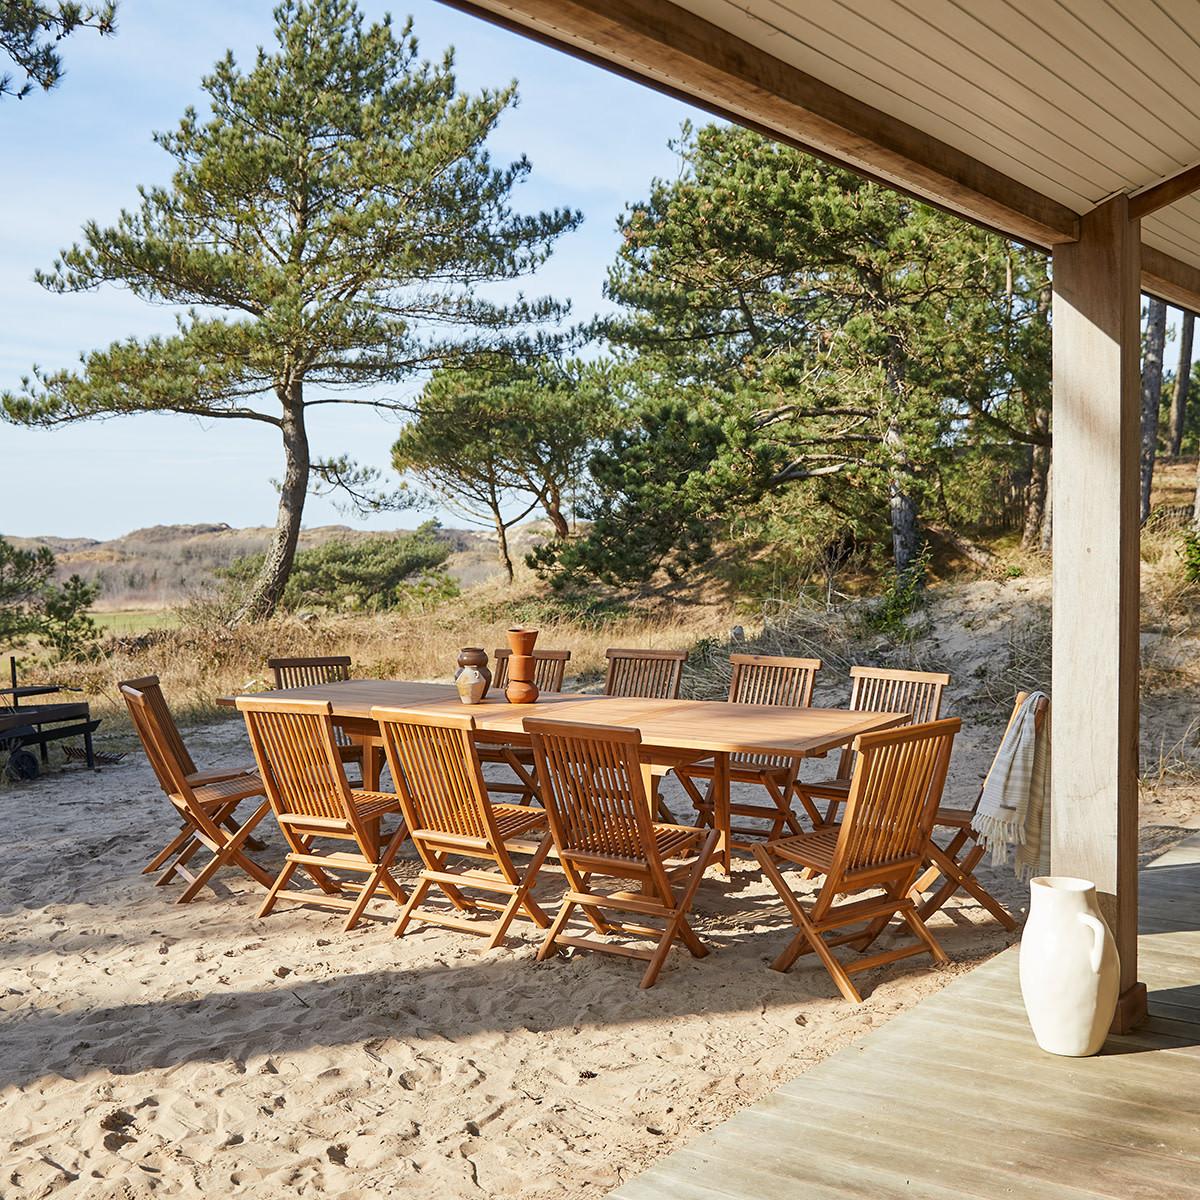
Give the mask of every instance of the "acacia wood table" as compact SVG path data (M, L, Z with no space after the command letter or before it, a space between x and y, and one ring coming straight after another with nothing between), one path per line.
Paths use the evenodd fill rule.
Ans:
M513 705L494 693L470 710L476 721L478 741L503 744L528 744L522 721L529 716L590 724L635 727L641 731L647 795L652 795L651 765L673 766L710 758L714 761L713 796L715 820L720 837L716 858L727 874L731 859L729 761L731 755L779 755L798 759L822 755L848 744L858 735L899 726L909 721L909 714L853 712L845 709L795 708L711 701L626 698L545 692L534 705ZM433 715L464 708L454 685L376 680L352 680L273 691L272 697L330 701L335 722L364 747L363 785L377 790L382 764L382 742L370 714L373 707L397 707ZM223 697L218 703L233 708L237 697Z

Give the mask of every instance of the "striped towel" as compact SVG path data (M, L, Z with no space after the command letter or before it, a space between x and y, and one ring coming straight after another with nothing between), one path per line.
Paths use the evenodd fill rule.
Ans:
M1050 809L1049 800L1050 760L1048 726L1039 734L1036 728L1036 710L1038 703L1046 698L1042 692L1032 692L1024 701L1009 727L986 779L972 825L981 843L991 851L993 866L1007 863L1010 849L1015 849L1014 871L1018 879L1027 879L1036 874L1047 874L1050 869Z

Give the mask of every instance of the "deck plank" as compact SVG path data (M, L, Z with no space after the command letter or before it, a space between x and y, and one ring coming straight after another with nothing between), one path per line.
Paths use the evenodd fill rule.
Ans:
M1129 1035L1109 1038L1101 1055L1088 1059L1059 1058L1039 1051L1029 1030L1017 984L1017 948L1009 949L715 1128L675 1151L613 1192L614 1200L757 1200L766 1195L802 1195L817 1200L971 1197L975 1200L1153 1200L1200 1195L1200 836L1176 847L1141 872L1140 974L1150 988L1150 1021Z

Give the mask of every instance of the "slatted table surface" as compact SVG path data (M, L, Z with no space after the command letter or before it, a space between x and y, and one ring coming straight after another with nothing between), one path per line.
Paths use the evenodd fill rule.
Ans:
M468 707L482 734L511 738L522 734L522 722L527 716L641 728L644 744L666 749L691 749L708 752L798 755L822 754L847 743L859 734L889 728L907 721L907 714L854 712L843 709L797 708L691 700L663 700L583 695L575 693L548 693L532 705L513 705L493 693L481 704ZM349 722L369 722L371 708L391 706L433 713L465 710L453 685L376 680L355 680L271 691L271 697L330 700L335 718ZM225 697L220 702L230 707L237 698Z
M896 727L909 719L905 713L854 712L844 709L798 708L690 700L663 700L582 695L575 693L546 693L533 705L511 705L499 694L490 695L483 703L470 707L481 739L500 743L529 741L521 725L527 716L641 729L648 789L650 760L668 766L712 756L715 766L713 785L714 820L720 836L715 861L728 874L732 851L728 761L732 754L781 755L797 758L823 754L849 743L859 734ZM364 746L363 779L369 789L377 788L380 768L377 728L370 715L373 707L394 707L431 714L465 709L453 685L374 680L350 680L272 691L271 697L329 701L335 721ZM224 697L218 702L233 706L237 697Z
M1017 982L1017 948L1007 950L866 1037L664 1159L611 1194L618 1200L760 1200L771 1197L811 1200L996 1200L1005 1196L1025 1200L1173 1200L1200 1196L1200 842L1197 836L1142 870L1140 976L1150 988L1151 1021L1132 1035L1110 1038L1102 1055L1089 1059L1060 1059L1037 1050L1021 1006Z

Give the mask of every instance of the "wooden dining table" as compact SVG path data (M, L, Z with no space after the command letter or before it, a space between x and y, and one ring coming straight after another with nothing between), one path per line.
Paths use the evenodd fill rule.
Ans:
M572 693L543 693L533 705L513 705L494 692L469 710L476 720L476 739L484 743L528 745L522 722L529 716L641 730L643 770L648 796L653 796L654 770L710 759L714 765L712 800L719 840L715 859L726 874L730 871L732 853L729 762L733 755L771 755L797 759L820 756L851 743L858 735L899 726L909 721L909 714L858 712L842 709L780 707L701 700L624 698ZM282 699L323 700L331 703L333 720L363 749L363 787L376 791L383 763L382 741L370 711L376 707L395 707L432 715L464 709L454 685L380 680L349 680L273 691L271 695ZM237 697L222 697L219 704L235 707Z

